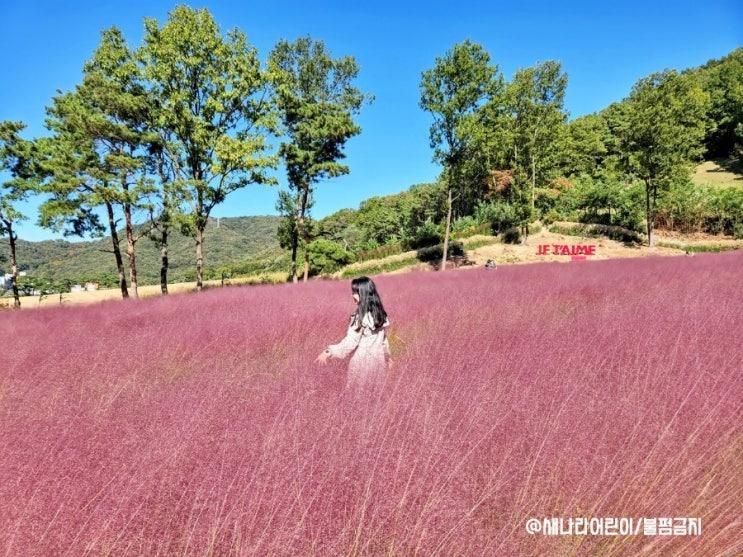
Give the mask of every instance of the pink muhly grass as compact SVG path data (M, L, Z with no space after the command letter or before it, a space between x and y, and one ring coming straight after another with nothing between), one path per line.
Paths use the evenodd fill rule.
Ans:
M3 314L0 329L6 348L0 355L0 555L37 555L732 555L740 541L740 498L743 474L741 425L743 385L741 252L686 258L650 258L569 264L544 264L378 277L376 281L391 319L391 346L396 365L383 389L359 395L343 391L347 361L318 366L312 362L325 345L340 340L352 306L349 281L222 289L166 298ZM702 517L702 536L530 536L524 531L527 518L556 517Z

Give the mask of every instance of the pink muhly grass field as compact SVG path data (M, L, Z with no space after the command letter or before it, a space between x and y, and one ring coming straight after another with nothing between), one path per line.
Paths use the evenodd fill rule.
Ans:
M733 556L741 546L743 351L743 252L671 258L649 258L566 264L554 263L379 277L376 281L391 320L391 347L396 365L383 390L362 396L343 394L346 361L320 367L312 362L326 344L341 340L352 306L349 280L223 289L159 299L1 314L0 325L4 348L0 356L0 555L656 555ZM702 536L544 536L525 533L528 517L701 517Z

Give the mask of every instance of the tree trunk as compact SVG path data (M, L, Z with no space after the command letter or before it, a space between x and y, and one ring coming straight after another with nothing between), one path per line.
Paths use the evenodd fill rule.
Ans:
M302 221L303 213L301 209L298 206L294 218L294 223L291 240L291 279L293 283L298 283L297 268L297 256L300 228L300 222Z
M653 218L651 206L651 185L646 180L646 214L647 224L648 244L649 248L653 246L652 230L653 228Z
M200 224L197 227L195 240L196 244L196 290L201 291L203 287L203 251L204 231Z
M160 249L161 262L160 277L161 295L168 295L168 281L167 279L169 263L168 256L168 228L164 226L161 232Z
M107 201L105 203L107 209L111 240L119 277L119 284L123 298L128 298L129 297L123 261L119 245L119 241L113 209L113 205Z
M11 256L11 283L14 300L14 308L20 309L21 305L17 281L18 274L16 248L16 237L11 224L13 223L6 221L6 227L8 231Z
M131 215L131 206L127 203L124 204L125 225L125 229L127 244L127 255L129 267L130 283L134 298L138 298L137 276L136 261L134 232Z
M300 194L301 198L300 209L300 218L297 233L302 235L302 237L304 248L304 259L303 282L307 282L308 279L309 269L308 240L308 236L306 224L306 209L308 198L308 187L303 187Z
M295 220L294 230L292 233L291 256L291 279L293 283L298 283L297 272L297 263L298 237L298 224L297 226L298 220Z
M446 270L446 263L448 252L448 248L451 224L452 208L452 197L451 184L448 189L447 214L447 221L446 225L443 249L441 268L442 272Z
M532 177L531 206L532 216L535 208L535 195L536 173L536 163L534 155L532 153Z

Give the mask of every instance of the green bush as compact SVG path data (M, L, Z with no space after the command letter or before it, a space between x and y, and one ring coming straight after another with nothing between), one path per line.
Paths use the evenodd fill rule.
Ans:
M423 224L417 227L411 237L406 239L405 243L408 249L417 249L436 245L442 241L442 234L439 226L435 224L430 220L426 220Z
M591 237L597 237L602 236L628 244L642 243L643 239L642 235L635 231L615 226L595 224L566 223L554 224L549 227L549 231L558 234Z
M707 232L716 233L723 233L729 235L735 235L736 228L743 224L743 188L737 187L718 187L710 189L710 198L708 206L708 213L705 220L705 228Z
M341 267L352 262L354 258L352 254L346 250L339 244L330 240L324 239L316 239L308 245L310 272L312 275L333 273Z
M440 261L443 256L443 244L439 244L439 245L426 247L419 249L416 255L417 259L422 262L431 262ZM449 243L447 252L447 259L457 256L464 256L465 254L464 245L460 242L454 241Z
M476 209L475 218L481 222L487 222L490 224L492 233L497 234L511 227L518 225L521 220L518 210L514 205L496 201L497 202L483 203L479 204Z
M504 243L513 244L519 243L521 236L520 229L514 226L509 228L503 232L502 238Z
M468 215L457 219L452 223L451 230L453 233L464 232L468 230L476 227L481 223L476 219L472 216Z
M557 221L562 220L562 217L558 211L553 208L543 215L541 219L544 224L548 226L552 224L553 222Z

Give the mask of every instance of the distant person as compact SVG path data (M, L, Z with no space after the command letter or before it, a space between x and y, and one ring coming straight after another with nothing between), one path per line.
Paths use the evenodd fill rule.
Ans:
M329 358L343 359L354 351L349 363L346 387L350 388L384 380L388 366L392 363L386 331L389 325L388 317L374 283L370 278L363 276L351 280L352 296L357 307L350 318L346 335L339 343L330 345L317 357L316 361L321 364L325 364Z
M485 268L488 269L496 269L496 263L494 260L490 259L488 259L485 265Z

